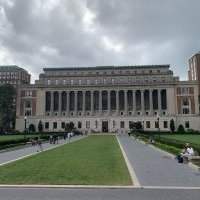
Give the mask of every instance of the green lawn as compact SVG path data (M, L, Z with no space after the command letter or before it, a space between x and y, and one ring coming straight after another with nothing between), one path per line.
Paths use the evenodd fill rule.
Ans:
M196 145L200 144L200 135L196 135L180 134L176 134L170 135L170 134L168 135L163 135L160 137L171 139L183 141L183 142L187 143L198 144Z
M128 185L132 184L130 176L122 154L115 136L90 136L86 138L73 143L67 144L61 147L41 153L37 155L0 167L0 184L70 184L93 185Z

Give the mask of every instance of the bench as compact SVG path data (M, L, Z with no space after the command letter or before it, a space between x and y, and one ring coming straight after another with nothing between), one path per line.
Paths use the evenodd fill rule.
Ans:
M200 163L200 158L199 153L195 151L194 155L190 156L192 155L184 155L183 158L183 162L186 163L193 161L199 161Z
M194 160L200 160L200 156L188 156L188 159L189 161Z

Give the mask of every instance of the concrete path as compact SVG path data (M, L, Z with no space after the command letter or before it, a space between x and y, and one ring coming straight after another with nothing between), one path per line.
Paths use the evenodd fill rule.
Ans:
M36 151L39 149L38 146L30 146L28 147L27 147L11 151L0 153L0 165L2 165L4 163L24 157L38 152ZM66 141L62 140L59 140L59 144L53 144L45 143L41 146L43 146L43 150L46 150L51 149L63 144L68 143L68 138ZM85 136L75 136L77 137L72 137L70 141L71 142L78 140L84 137Z
M192 190L158 189L62 189L34 188L0 188L0 199L5 200L44 200L102 200L158 200L199 200L200 190Z
M139 182L141 186L163 186L186 187L200 187L200 172L197 171L185 164L179 164L175 159L168 156L163 152L159 151L132 138L127 136L117 136L135 172Z

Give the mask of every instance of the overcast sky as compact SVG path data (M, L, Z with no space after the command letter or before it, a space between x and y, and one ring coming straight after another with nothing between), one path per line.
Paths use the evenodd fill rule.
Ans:
M14 64L26 68L29 72L33 74L33 79L37 79L39 73L41 73L43 67L54 67L110 65L129 65L170 64L173 71L182 79L187 78L188 58L200 50L200 0L0 0L0 65Z

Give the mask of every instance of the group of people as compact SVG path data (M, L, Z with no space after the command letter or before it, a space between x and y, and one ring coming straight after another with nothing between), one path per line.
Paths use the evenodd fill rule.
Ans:
M49 138L49 143L52 144L58 144L59 139L57 135L50 135Z
M42 151L43 151L42 140L38 137L34 137L36 138L31 138L30 141L31 145L37 147L37 152ZM59 142L59 136L55 134L56 135L50 135L49 138L49 143L52 144L58 144ZM63 139L65 140L69 139L68 140L69 143L72 136L73 137L74 133L73 135L73 132L69 132L71 133L64 133L63 135Z
M59 140L59 136L55 134L56 135L50 135L49 139L49 143L52 144L58 144ZM70 140L73 135L73 133L71 132L69 133L65 133L63 134L63 138L65 141L67 138L70 143Z
M184 147L181 152L177 157L178 162L181 163L188 162L188 160L192 155L193 157L195 153L193 148L192 147L189 143L186 143Z
M31 141L32 146L36 146L37 148L37 152L42 151L43 151L42 140L38 137L34 138L32 138Z

